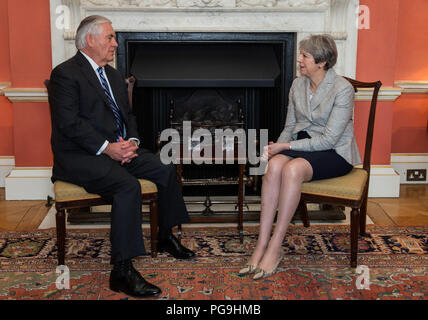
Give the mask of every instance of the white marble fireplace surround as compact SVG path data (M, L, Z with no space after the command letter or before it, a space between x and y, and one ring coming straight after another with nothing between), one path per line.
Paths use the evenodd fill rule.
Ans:
M330 34L335 38L339 53L338 63L335 68L338 73L355 78L357 46L357 23L359 0L50 0L52 43L52 63L53 67L74 55L76 50L74 44L74 37L77 26L84 17L95 14L103 15L111 20L116 31L131 32L295 32L297 36L297 43L306 36L312 34L326 33ZM63 24L67 25L68 19L64 17L68 10L63 8L69 8L69 29L58 29Z

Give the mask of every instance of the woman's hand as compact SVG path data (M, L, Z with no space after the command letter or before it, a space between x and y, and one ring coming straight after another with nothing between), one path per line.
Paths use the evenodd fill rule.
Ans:
M271 141L270 141L268 146L265 146L264 148L264 152L261 158L262 161L266 161L270 160L273 156L280 152L284 150L288 150L290 149L290 145L288 142L284 143L275 143Z

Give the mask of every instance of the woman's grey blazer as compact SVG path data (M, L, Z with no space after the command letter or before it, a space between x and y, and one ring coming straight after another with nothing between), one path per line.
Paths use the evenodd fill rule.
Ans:
M309 103L310 79L304 76L295 79L291 87L289 95L289 104L285 126L277 142L290 142L291 150L304 151L319 151L333 149L349 163L353 165L361 164L361 157L355 140L353 124L354 90L352 85L348 81L342 77L337 75L333 69L329 69ZM296 140L298 131L306 131L311 137L311 139L306 139Z

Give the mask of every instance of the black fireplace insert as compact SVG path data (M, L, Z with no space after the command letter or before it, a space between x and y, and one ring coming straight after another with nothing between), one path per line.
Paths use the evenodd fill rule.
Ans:
M243 129L269 129L269 141L277 139L284 125L288 102L288 93L295 75L295 33L256 33L148 32L117 32L118 45L117 66L124 77L134 76L136 80L133 93L133 110L136 116L143 147L158 152L157 138L162 130L171 127L171 123L178 123L185 120L195 123L213 124L220 123L242 123ZM235 175L237 170L230 166L218 167L210 169L196 165L187 172L190 177Z

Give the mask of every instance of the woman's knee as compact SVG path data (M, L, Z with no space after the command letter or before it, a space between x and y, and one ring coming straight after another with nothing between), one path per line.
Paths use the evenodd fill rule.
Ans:
M268 165L267 170L263 178L264 183L265 182L273 182L281 179L281 173L285 164L286 164L288 159L278 158L275 157L270 160L269 161Z
M273 157L273 158L269 160L266 174L279 175L283 168L286 163L287 163L288 159L283 157Z
M283 179L287 179L295 181L301 181L301 182L310 180L312 176L312 169L309 163L306 163L307 161L303 159L294 159L286 164L283 168L281 174L283 178Z

